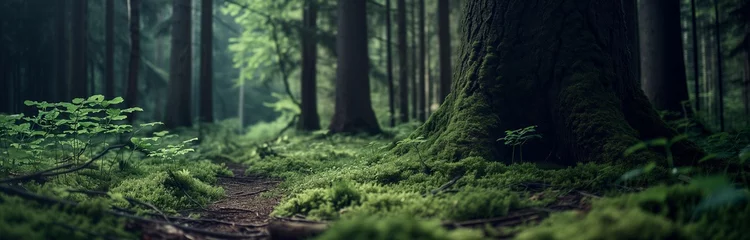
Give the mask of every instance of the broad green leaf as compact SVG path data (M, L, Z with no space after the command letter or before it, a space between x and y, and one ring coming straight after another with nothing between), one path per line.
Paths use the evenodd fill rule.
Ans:
M35 101L25 100L24 103L24 105L29 106L36 105L36 102Z
M82 98L74 98L71 102L74 104L80 104L84 102L84 99Z
M100 103L101 102L104 100L104 96L102 95L94 95L90 97L89 97L87 101L90 102Z

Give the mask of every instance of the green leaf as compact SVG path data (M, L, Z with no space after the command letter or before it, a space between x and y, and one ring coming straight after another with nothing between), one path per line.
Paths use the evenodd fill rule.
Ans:
M87 101L90 102L94 102L99 103L103 101L104 100L104 96L102 95L94 95L90 97L89 97Z
M672 138L669 142L669 144L673 144L684 140L687 140L688 136L684 134L680 134Z
M648 145L651 146L666 146L668 144L668 140L665 138L658 138L656 139L655 139L648 141Z
M121 120L125 120L127 117L128 116L120 115L118 116L112 117L112 120L118 121Z
M71 102L74 104L80 104L84 102L84 99L82 98L74 98Z
M640 142L636 144L632 146L631 146L625 150L624 155L624 156L628 156L632 154L637 151L647 148L648 146L646 142Z
M108 101L109 104L118 104L124 102L124 99L121 97L116 97L113 99Z
M28 100L26 100L25 102L24 100L24 105L29 106L35 105L36 103L36 102Z

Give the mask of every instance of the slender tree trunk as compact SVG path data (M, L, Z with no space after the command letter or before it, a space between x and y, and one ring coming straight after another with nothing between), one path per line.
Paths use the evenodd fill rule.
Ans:
M689 100L686 76L685 65L683 59L683 49L680 19L680 0L661 0L657 1L639 1L638 16L640 47L640 53L641 85L646 95L657 110L665 110L679 115L671 115L670 118L681 116L683 112L682 102Z
M390 124L391 127L395 127L396 123L395 102L395 95L393 77L392 49L392 44L391 13L391 0L386 0L385 6L386 22L386 52L387 50L386 59L386 66L388 86L389 102Z
M450 23L449 19L450 15L450 11L449 0L438 0L437 12L438 18L438 31L439 53L439 92L440 90L439 99L440 103L442 103L451 91L452 68L451 61L451 50Z
M71 28L71 38L72 43L70 79L71 84L68 86L69 92L71 98L82 98L88 95L87 90L88 86L86 66L87 65L86 56L86 28L87 0L74 0L73 2Z
M335 110L329 129L332 133L347 132L357 132L380 133L380 128L371 105L369 81L369 57L368 53L366 0L338 0L338 18L337 50L339 54L337 60Z
M192 17L190 0L173 0L172 30L170 66L170 80L168 90L167 112L165 121L165 125L170 128L179 127L187 127L192 125L191 112L192 61L191 56L192 49L191 26L191 19Z
M303 23L304 27L301 31L302 44L302 63L301 86L301 104L300 129L306 131L312 131L320 129L320 121L317 109L317 88L316 84L317 48L317 40L316 36L317 28L317 0L305 0L305 8L303 12Z
M411 67L409 68L410 72L411 100L412 112L411 110L412 119L418 119L418 79L417 81L418 75L417 69L418 67L418 52L417 35L418 31L417 10L417 0L411 0L411 9L410 13L411 17L411 22L407 23L412 26L411 28L411 44L412 48L411 55Z
M744 63L743 96L744 112L745 114L746 124L750 125L750 47L746 46L744 48Z
M622 5L632 1L609 1L605 3L556 0L518 1L475 0L465 2L465 17L461 22L466 28L463 33L453 91L437 111L411 137L424 136L427 141L420 145L422 154L429 154L439 160L453 161L473 156L494 160L511 159L511 147L496 141L505 135L504 131L534 126L543 137L527 142L523 149L524 158L549 161L561 164L579 162L617 162L635 164L653 160L666 165L664 156L654 151L644 151L623 157L623 151L642 140L660 137L672 138L678 134L662 121L641 90L634 75L635 60L631 59L635 33L627 28L630 17ZM676 165L694 163L703 153L689 142L682 141L672 147ZM396 152L409 151L397 147Z
M56 90L54 101L63 101L68 100L68 89L67 89L69 78L69 63L68 59L69 55L69 44L67 36L67 22L68 0L58 0L57 3L58 13L56 20L56 48L57 52L56 61L57 74L55 84L53 84Z
M114 88L114 0L106 0L105 13L105 75L104 79L105 83L104 85L105 87L104 94L107 98L111 98L115 97Z
M128 107L135 107L138 103L138 80L140 61L140 0L129 0L129 12L130 19L129 23L130 37L130 55L128 71L128 77L126 95L125 99ZM135 121L137 116L134 112L129 119L131 122Z
M426 119L426 81L425 77L426 71L425 61L426 53L426 49L425 42L426 44L425 27L425 0L418 0L418 42L419 48L418 67L419 71L417 75L417 90L418 108L417 116L420 121L424 122Z
M700 105L701 101L700 86L699 75L700 77L699 66L699 57L698 38L697 31L698 33L697 24L696 4L695 2L696 0L691 0L691 19L692 47L691 49L693 54L692 54L694 85L693 87L695 100L695 107L696 111L700 111L701 106Z
M200 51L201 55L200 60L200 102L199 106L200 116L200 121L206 123L211 123L214 121L213 112L213 82L212 78L213 70L213 66L212 62L213 58L213 0L201 0L201 20L200 24L201 28Z
M405 0L397 0L397 32L399 68L399 109L400 111L399 118L402 123L409 122L409 117L408 92L409 88L408 83L408 68L407 55L408 57L407 34L406 9Z
M718 109L718 114L720 129L720 131L725 131L724 111L723 94L724 96L723 87L723 57L721 43L722 43L721 32L720 11L719 7L718 0L714 0L715 22L716 53L717 59L716 63L717 71L717 85L716 87L718 91L717 95Z
M242 70L243 69L240 69L239 78L239 83L238 104L238 111L237 111L239 122L239 133L242 134L244 130L244 107L245 99L244 94L245 96L244 78L244 74Z

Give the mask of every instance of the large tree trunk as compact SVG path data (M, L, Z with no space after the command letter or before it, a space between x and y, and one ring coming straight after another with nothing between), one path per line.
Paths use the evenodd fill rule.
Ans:
M716 52L717 62L716 60L717 76L717 85L716 87L718 91L717 95L718 111L718 118L720 127L720 131L725 131L724 110L724 104L723 99L724 95L723 82L723 60L721 31L721 19L719 5L718 0L714 0L714 20L715 26Z
M191 44L191 19L192 17L190 0L173 0L172 29L170 67L170 80L168 90L168 95L167 112L165 120L165 125L172 128L177 127L191 126L192 122L191 115L191 77L192 73Z
M583 161L610 162L639 162L666 159L656 152L646 151L623 157L624 150L642 139L662 137L672 138L676 135L659 117L635 81L632 54L634 33L626 27L633 13L624 11L624 4L633 4L629 1L566 1L560 0L516 1L476 0L466 2L464 18L460 24L465 27L451 93L442 105L411 137L424 136L427 141L421 145L440 160L453 160L474 156L495 160L510 160L511 148L497 140L505 136L504 131L536 125L543 138L529 141L522 149L526 159L541 160L564 164ZM701 152L690 144L681 142L672 147L679 164L691 163Z
M398 83L399 91L399 118L402 123L409 122L408 80L407 43L407 34L406 11L406 5L405 0L397 0L397 12L396 16L397 26L397 41L398 49L399 71L399 85Z
M439 61L439 102L442 103L450 92L452 75L450 33L450 23L449 19L450 15L449 0L438 0L437 14L438 16L438 27Z
M213 70L212 65L213 55L213 47L212 43L213 37L213 0L201 0L201 13L200 28L201 32L200 47L200 101L199 105L200 119L201 122L210 123L214 122L213 111L213 83L212 78Z
M128 73L128 77L126 95L125 99L128 107L135 107L138 103L138 79L140 60L140 0L129 0L130 6L129 5L130 14L129 12L130 20L130 55ZM136 120L136 115L134 112L130 117L131 122Z
M696 0L690 0L691 4L691 37L692 47L691 49L692 53L692 57L693 69L694 83L693 88L694 92L695 110L700 111L701 107L700 102L701 96L700 92L699 69L699 54L698 37L696 5Z
M104 83L105 87L104 94L107 98L111 98L115 97L114 94L114 0L106 0L105 13L105 70Z
M339 54L337 60L335 110L329 129L332 133L345 132L358 132L379 133L380 129L371 105L369 79L369 68L367 30L366 0L338 0L338 21L337 50Z
M71 41L72 46L71 57L70 84L68 87L69 93L71 98L82 98L88 95L87 90L88 84L87 80L86 61L86 26L87 0L75 0L73 1L71 28Z
M685 65L683 59L682 29L680 23L680 0L660 0L656 1L639 1L638 14L640 48L641 85L646 95L657 110L664 110L677 113L683 113L682 102L689 100L687 88Z
M55 25L56 33L56 49L57 53L56 58L56 81L53 85L56 90L54 101L68 101L68 90L67 88L69 79L69 63L68 59L69 55L69 47L67 25L68 0L58 0L57 5L58 11Z
M305 0L305 8L303 12L303 23L304 27L301 32L302 42L302 62L301 85L301 100L300 129L306 131L312 131L320 129L320 121L317 109L317 88L316 84L317 44L317 40L315 36L317 31L317 0Z

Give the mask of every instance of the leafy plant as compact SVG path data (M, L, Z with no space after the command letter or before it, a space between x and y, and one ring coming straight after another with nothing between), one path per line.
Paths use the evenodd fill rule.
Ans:
M506 136L497 140L498 141L504 141L504 144L507 145L512 146L512 161L516 160L515 159L515 150L517 146L519 149L520 157L520 161L523 161L522 152L522 148L524 144L533 139L538 138L542 138L541 134L536 133L537 125L532 125L534 126L529 126L524 128L513 130L506 130L505 132Z

